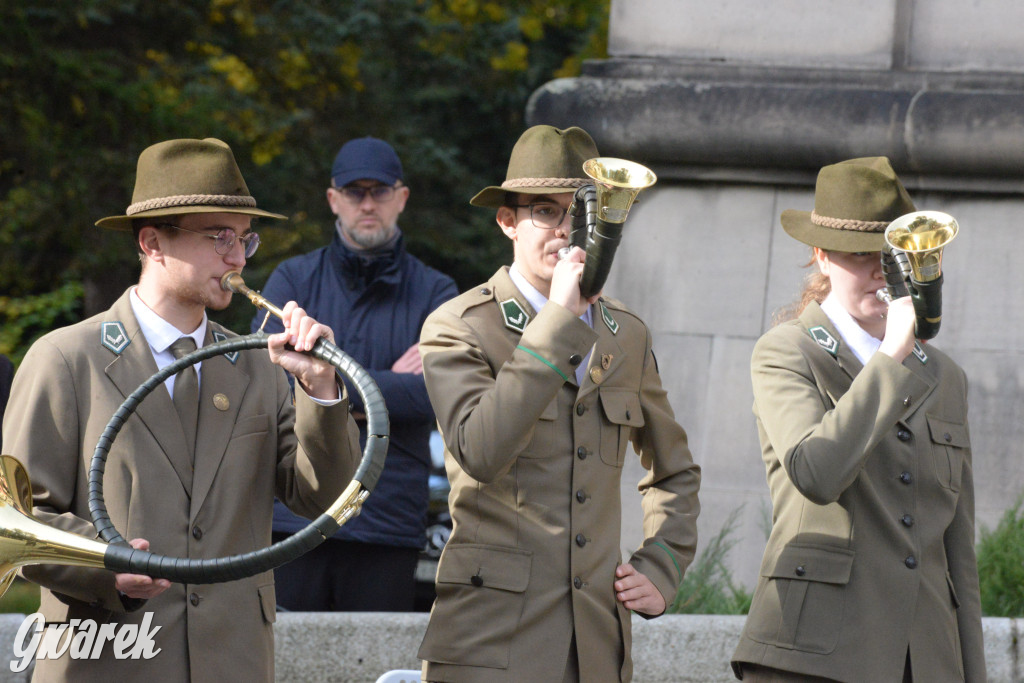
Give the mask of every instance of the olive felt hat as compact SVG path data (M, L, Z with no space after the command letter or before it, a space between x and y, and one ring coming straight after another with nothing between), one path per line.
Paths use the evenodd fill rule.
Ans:
M785 210L781 215L781 222L786 232L800 242L830 251L849 252L878 252L884 247L884 230L894 219L917 210L886 157L867 157L848 160L824 167L819 171L815 189L814 211Z
M481 191L470 200L471 205L496 209L504 205L507 193L546 194L574 191L578 188L593 182L583 174L582 165L587 160L599 156L595 143L587 132L577 127L559 129L546 125L539 125L527 129L519 138L512 150L505 180L500 186L490 186Z
M201 139L176 139L155 144L145 149L139 156L132 202L127 208L125 215L106 217L96 222L97 226L117 230L130 230L134 219L192 213L215 213L224 212L279 219L288 217L256 208L256 200L251 196L228 144L213 138Z

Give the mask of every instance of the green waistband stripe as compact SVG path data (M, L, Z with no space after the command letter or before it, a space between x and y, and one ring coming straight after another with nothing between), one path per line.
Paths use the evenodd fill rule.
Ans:
M652 544L659 547L667 553L672 561L677 571L679 581L681 581L683 577L683 574L673 554L669 551L667 547L660 542L655 542Z
M535 352L520 345L519 344L516 348L521 350L536 358L552 369L567 382L570 381L568 376L565 373L552 363Z

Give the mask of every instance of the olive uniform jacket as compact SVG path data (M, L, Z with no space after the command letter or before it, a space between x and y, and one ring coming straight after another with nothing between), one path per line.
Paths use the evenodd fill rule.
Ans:
M964 373L950 358L930 345L918 345L901 365L879 352L862 365L817 304L811 304L800 317L770 330L756 344L752 360L754 407L773 506L773 522L751 608L732 664L739 677L742 662L848 682L900 681L909 650L914 681L985 681L978 575L974 546L974 495Z
M340 494L359 461L358 431L348 416L347 398L330 407L319 406L298 389L294 407L284 370L270 361L264 349L204 359L200 377L200 403L194 473L180 421L166 388L153 391L125 423L108 454L104 484L105 500L112 522L125 539L146 538L155 554L194 559L216 558L254 551L269 545L275 494L306 516L317 516ZM88 468L100 434L124 399L157 370L153 354L134 316L127 292L109 310L83 322L50 333L32 345L16 375L4 427L4 451L24 461L32 482L36 516L55 527L97 539L88 508ZM90 619L97 623L138 624L151 611L154 646L161 650L153 659L115 660L112 643L106 643L101 661L65 658L37 662L34 680L104 681L273 681L275 598L272 571L234 582L203 585L176 585L127 614L109 570L37 564L23 568L23 576L42 585L41 609L47 623ZM207 342L234 335L212 322L207 327Z
M423 660L425 681L561 681L574 635L582 681L629 681L632 675L630 613L614 599L614 570L620 562L620 480L628 442L632 442L647 473L641 483L645 541L628 560L652 581L670 605L695 550L700 472L688 449L685 432L675 420L659 378L647 327L621 304L604 298L594 308L594 330L557 303L534 312L502 267L487 283L441 306L425 321L420 344L426 385L444 438L446 469L452 488L449 499L454 528L438 565L436 598L419 656ZM577 386L574 371L592 346L593 351L583 386Z

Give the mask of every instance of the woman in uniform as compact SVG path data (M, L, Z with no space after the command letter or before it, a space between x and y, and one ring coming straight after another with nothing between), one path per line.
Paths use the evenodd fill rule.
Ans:
M770 330L756 343L751 366L755 413L773 507L773 523L751 609L731 665L743 681L976 682L985 680L979 591L974 542L974 494L967 414L967 383L963 370L943 352L914 340L915 313L909 296L887 305L874 296L885 284L880 265L884 229L896 218L916 209L885 157L847 160L821 169L816 184L814 212L787 210L780 217L786 233L813 248L812 272L794 317Z

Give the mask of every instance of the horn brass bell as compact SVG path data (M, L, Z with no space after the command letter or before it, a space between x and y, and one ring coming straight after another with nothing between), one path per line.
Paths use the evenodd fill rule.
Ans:
M914 279L918 282L930 282L939 278L941 274L942 251L957 235L959 231L958 223L950 214L934 211L920 211L903 215L891 223L885 231L885 240L894 249L905 253L912 269Z

